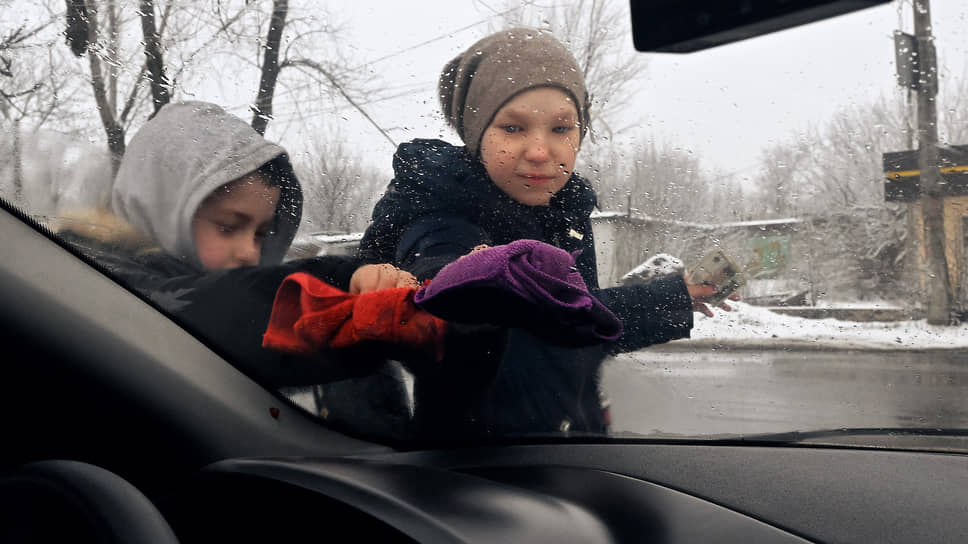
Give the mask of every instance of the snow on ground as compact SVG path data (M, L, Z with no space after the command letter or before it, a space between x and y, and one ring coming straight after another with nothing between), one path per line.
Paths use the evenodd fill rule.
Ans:
M699 313L694 314L695 320L690 339L676 341L666 345L671 347L704 346L709 344L736 347L779 347L833 349L923 349L968 348L968 324L949 326L928 325L925 320L885 322L857 322L832 319L810 319L775 313L767 309L740 302L730 302L733 312L714 308L715 317L711 318Z

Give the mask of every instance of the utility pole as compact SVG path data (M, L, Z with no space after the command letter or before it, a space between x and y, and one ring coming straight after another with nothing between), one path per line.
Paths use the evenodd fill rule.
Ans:
M935 50L931 33L930 0L913 0L916 44L918 53L918 73L917 108L921 201L926 249L928 279L927 286L927 320L929 324L944 325L949 324L951 307L948 271L945 255L943 213L943 205L937 143L938 141L936 99L938 87L938 75Z

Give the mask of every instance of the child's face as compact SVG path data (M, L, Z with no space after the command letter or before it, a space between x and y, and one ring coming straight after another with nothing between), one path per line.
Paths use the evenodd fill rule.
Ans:
M482 161L492 182L517 202L532 206L547 206L551 197L564 186L572 172L579 148L581 134L576 106L569 96L562 90L550 87L541 87L520 93L501 108L483 134L480 149Z
M280 195L280 187L269 187L261 174L252 173L217 189L203 201L193 217L192 228L197 252L205 270L219 270L259 264L263 240L272 225Z

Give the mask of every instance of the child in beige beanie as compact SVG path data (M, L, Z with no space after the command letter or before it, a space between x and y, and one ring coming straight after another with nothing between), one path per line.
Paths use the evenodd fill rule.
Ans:
M589 125L589 99L581 68L562 43L544 31L517 27L484 37L445 65L439 81L439 97L444 117L465 144L459 147L440 140L416 140L400 145L393 161L395 177L372 213L373 221L361 240L360 253L367 262L390 262L423 280L433 278L444 266L482 246L504 245L520 240L538 240L577 255L575 267L592 294L624 323L624 332L616 341L597 346L573 349L548 344L520 329L511 329L495 376L457 363L441 366L455 371L414 383L417 424L431 434L462 432L488 436L542 432L607 433L610 417L598 385L599 368L606 355L690 336L694 307L707 310L701 298L712 294L711 287L688 285L682 275L660 278L647 284L599 289L594 239L590 216L598 201L590 183L573 171L577 155Z

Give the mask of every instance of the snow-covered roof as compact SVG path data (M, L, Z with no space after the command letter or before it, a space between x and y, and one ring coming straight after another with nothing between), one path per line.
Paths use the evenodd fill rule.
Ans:
M804 221L798 218L782 218L780 219L743 221L737 222L720 223L713 226L719 227L752 227L777 225L796 224L803 223Z
M673 220L661 219L645 215L633 214L632 219L642 221L649 221L682 226L686 226L698 228L712 228L716 226L712 224L706 224ZM599 219L625 218L629 216L626 212L606 211L594 211L590 216L592 220Z
M357 242L361 240L363 236L363 233L349 233L333 234L315 233L300 237L305 240L307 239L318 243L329 244L351 242Z
M625 212L609 211L593 211L591 214L591 219L602 218L627 217L628 214Z
M749 221L726 223L701 223L660 219L647 216L634 215L632 219L660 222L666 224L706 229L711 229L725 227L751 227L801 223L803 219L793 218ZM312 233L300 236L296 243L312 241L316 243L329 244L357 242L363 238L363 232L357 233ZM591 219L623 218L628 216L625 212L609 211L596 211L591 214Z
M797 224L805 222L799 218L786 218L720 223L703 223L673 220L661 219L645 215L634 215L632 216L632 220L649 221L673 225L704 229L750 227L763 227L777 225ZM609 211L596 211L591 214L591 219L601 219L624 218L628 217L627 212Z

